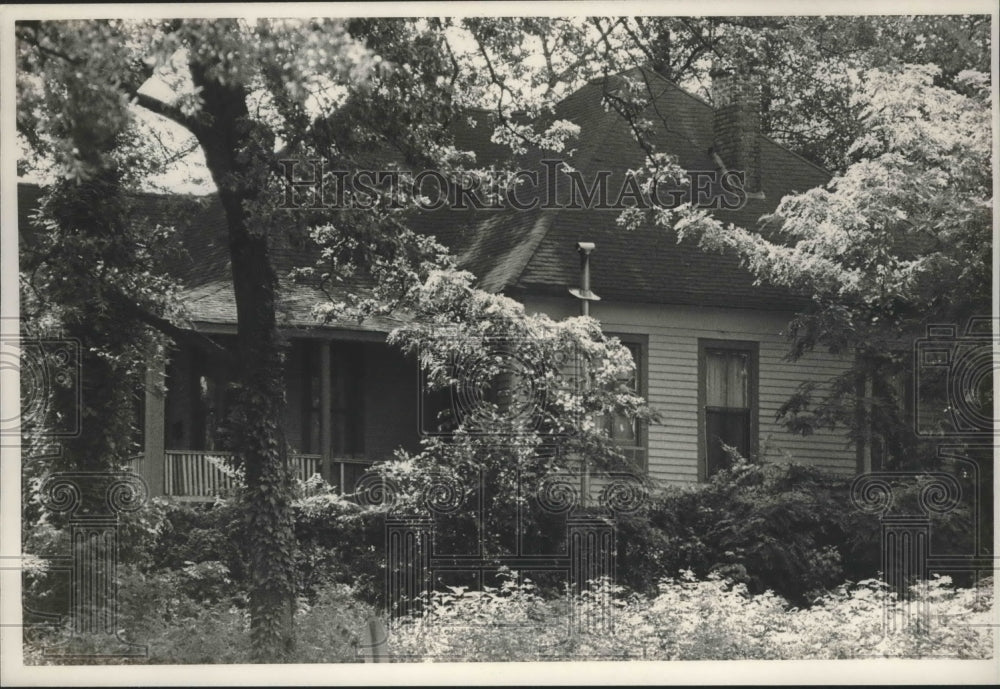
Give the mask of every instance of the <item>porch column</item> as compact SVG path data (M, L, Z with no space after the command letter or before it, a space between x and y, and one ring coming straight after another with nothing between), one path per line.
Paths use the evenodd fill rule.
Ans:
M327 340L319 340L320 350L320 446L322 473L323 478L328 482L333 482L332 433L332 417L331 342Z
M145 384L143 469L142 474L147 484L149 497L163 496L165 492L164 480L165 476L165 363L163 349L159 347L148 357Z

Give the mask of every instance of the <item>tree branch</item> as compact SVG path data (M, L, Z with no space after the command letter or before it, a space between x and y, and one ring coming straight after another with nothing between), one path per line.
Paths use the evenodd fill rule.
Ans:
M109 299L114 302L127 314L139 321L155 329L178 343L188 344L205 353L213 363L225 363L229 361L226 351L221 345L204 334L195 330L180 327L166 319L151 312L141 306L121 293L115 292L108 294Z
M136 90L129 94L136 104L153 113L166 118L184 127L197 137L204 129L202 124L199 120L184 113L178 108L159 99L140 92Z
M73 57L62 51L55 48L43 45L39 39L38 32L40 22L33 21L31 22L19 22L20 26L16 29L16 35L17 39L24 41L33 46L45 55L63 60L74 65L78 65L82 63L81 59Z

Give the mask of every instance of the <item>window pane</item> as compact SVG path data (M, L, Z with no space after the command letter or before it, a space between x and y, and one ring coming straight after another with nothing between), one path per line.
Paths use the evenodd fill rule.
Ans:
M726 398L726 364L725 353L707 351L706 356L706 406L713 407L724 407Z
M639 431L638 423L635 419L621 414L605 414L598 421L599 426L607 436L624 448L633 448L644 455L644 451L637 447L643 441ZM624 347L628 349L635 363L635 368L631 376L627 379L622 379L622 383L629 389L641 394L642 390L641 379L639 375L642 365L642 345L638 343L623 343Z
M632 375L627 384L630 389L636 392L640 392L638 384L638 372L642 364L641 361L641 348L639 344L633 343L625 343L625 347L629 350L635 364L635 368Z
M622 450L624 455L628 461L632 463L636 468L644 470L647 469L645 448L628 448Z
M707 469L708 475L712 475L721 468L731 464L729 456L723 449L722 444L734 447L745 457L749 452L749 411L728 411L706 410Z
M722 350L706 350L706 406L711 407L738 408L748 409L749 356L747 352Z
M745 352L731 353L728 363L727 377L729 382L727 388L727 406L733 408L748 408L749 355Z
M619 414L615 414L611 431L611 437L626 444L634 444L636 436L634 420L624 415Z

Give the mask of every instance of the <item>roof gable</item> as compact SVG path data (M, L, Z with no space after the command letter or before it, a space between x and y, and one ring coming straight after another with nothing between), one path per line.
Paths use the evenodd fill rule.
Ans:
M592 289L603 298L624 301L777 309L801 307L805 299L778 287L757 284L734 256L705 253L690 241L678 243L674 234L647 223L630 232L617 225L619 210L536 209L529 211L494 211L494 217L468 217L458 223L453 218L451 240L462 265L478 276L484 289L522 294L566 295L569 287L579 284L579 259L575 245L581 241L596 242L597 248L591 259ZM578 124L581 130L574 154L565 159L590 185L599 171L609 171L608 187L614 200L628 170L641 167L645 159L625 120L602 105L603 90L614 85L610 80L597 80L584 86L557 106L555 115ZM634 70L632 76L645 79L652 97L642 116L653 122L652 138L659 151L676 155L681 166L690 171L718 171L710 152L713 141L713 107L653 72ZM718 219L751 229L761 216L774 210L783 196L804 191L827 182L830 174L761 134L761 161L765 199L749 199L741 209L714 211ZM480 134L487 138L492 132L486 127ZM464 233L453 229L464 223Z
M579 283L578 241L596 242L597 248L591 259L591 288L605 300L768 309L796 308L805 300L779 288L757 284L734 256L705 253L689 241L678 243L673 233L645 224L631 232L617 226L618 210L533 209L524 211L508 208L501 210L459 211L444 209L415 215L411 220L416 230L433 234L456 255L459 265L477 276L481 289L513 293L564 296ZM137 194L135 211L138 222L175 226L183 251L169 266L186 286L183 295L193 321L233 324L237 322L223 209L216 196L194 197L179 195ZM557 105L555 116L580 125L580 136L561 157L590 182L598 171L609 171L609 189L617 191L626 172L643 164L643 155L622 117L602 105L602 94L609 83L600 79L584 86ZM659 150L676 155L681 166L689 170L716 170L709 150L712 143L712 106L652 72L643 71L654 97L645 115L654 122L654 140ZM717 211L721 220L752 228L761 215L773 211L782 197L826 183L828 173L767 138L761 137L764 200L751 200L737 211ZM287 278L290 268L311 265L316 257L304 247L283 240L274 247L275 267L281 281L281 312L287 326L315 326L312 307L328 297L314 285L295 283ZM480 165L496 164L511 158L507 148L492 143L490 116L484 111L470 111L468 119L452 123L456 147L474 152ZM36 186L23 184L19 186L19 223L24 234L41 192ZM519 158L521 169L537 169L545 156L537 150ZM393 324L344 324L340 327L388 330Z

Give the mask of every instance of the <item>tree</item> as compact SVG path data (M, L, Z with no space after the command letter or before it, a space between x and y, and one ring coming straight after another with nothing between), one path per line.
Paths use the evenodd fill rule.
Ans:
M514 126L510 114L519 104L497 71L486 77L467 55L459 57L448 42L452 23L435 20L191 21L141 22L107 21L19 24L19 132L35 151L52 159L63 177L93 189L100 179L115 198L145 170L135 142L141 109L184 129L200 148L225 212L238 317L238 398L231 431L244 470L253 582L250 600L253 639L260 658L278 660L292 647L293 558L287 449L279 419L283 418L283 342L275 314L277 278L271 256L294 225L314 227L327 259L336 265L334 279L357 271L375 277L381 289L367 309L391 308L384 302L441 260L441 247L406 228L398 211L412 208L415 191L403 189L393 203L358 212L307 214L283 209L282 160L323 156L344 170L377 169L387 155L413 168L457 169L454 149L448 146L446 126L465 103L459 96L484 96L498 88L503 129L520 141L531 140L531 128ZM125 239L119 207L104 203L84 215L78 204L62 214L49 202L48 219L92 241L102 233ZM481 54L508 66L519 21L467 22ZM129 287L111 292L126 316L154 327L175 339L192 335L155 304L138 303ZM131 278L144 272L135 256L123 256L113 265ZM173 96L162 100L142 87L154 76L167 85ZM114 283L105 275L85 271L80 278L96 291ZM105 356L127 356L125 343L104 340ZM108 246L96 243L96 258L103 263ZM53 276L71 267L55 260ZM73 294L64 290L55 297L72 301ZM97 329L111 328L111 322L100 321ZM122 313L111 320L120 328Z
M427 377L423 392L432 410L439 393L448 399L437 417L423 421L438 430L425 436L417 453L397 452L397 457L375 467L363 483L396 514L428 515L435 520L435 553L478 557L478 563L466 561L471 568L502 564L503 557L520 555L525 547L538 554L556 554L567 549L565 516L570 507L593 508L595 496L579 471L584 460L589 471L608 472L616 481L597 501L622 509L637 509L650 488L641 473L603 429L602 419L617 415L644 424L659 418L627 384L636 371L631 353L615 338L604 335L597 320L583 316L555 321L542 314L527 314L523 305L510 298L476 289L474 275L445 269L435 272L406 296L416 317L413 323L391 332L389 340L417 358ZM560 590L566 581L534 572L538 584Z
M238 399L230 433L244 469L253 579L250 607L254 642L260 658L279 659L292 645L293 586L291 582L294 542L290 526L287 450L283 435L283 340L275 312L278 278L272 256L294 232L315 239L324 260L310 278L322 285L356 276L370 280L374 291L348 305L360 316L392 310L448 260L440 244L413 231L408 220L419 204L413 171L432 168L452 177L471 171L490 181L504 175L480 168L452 142L448 125L469 106L487 106L496 116L494 138L517 154L528 148L563 149L574 129L548 116L554 102L584 80L650 61L675 79L699 81L715 59L744 55L768 75L766 127L777 134L788 121L786 140L805 151L819 141L814 158L832 161L862 102L838 115L826 111L858 86L850 78L854 63L837 53L841 40L810 40L818 28L836 28L840 36L866 36L863 68L888 44L943 53L942 41L921 41L917 21L871 23L799 18L626 19L602 18L428 19L150 21L26 22L18 24L18 129L27 145L54 162L62 177L81 186L62 185L71 202L47 204L48 229L79 233L93 265L113 265L114 271L81 271L78 290L55 290L56 299L78 306L77 296L97 293L116 306L110 321L93 321L99 331L129 320L152 327L171 338L206 344L152 294L167 281L143 255L114 251L143 233L123 220L122 192L136 188L153 161L170 159L192 146L201 152L225 213L238 318ZM283 208L285 160L327 159L329 172L397 168L404 183L389 189L375 189L365 204L342 208ZM151 157L150 118L163 118L188 137L172 151ZM800 90L778 88L788 77L781 69L809 63L817 53L838 69L830 80L816 80L814 72L798 70ZM983 41L983 22L966 25L956 18L953 32L969 31L962 48L974 54ZM135 360L138 342L110 340L98 344L109 356ZM642 105L641 89L624 100L608 94L608 104L630 114ZM110 200L81 215L82 188ZM57 279L67 266L54 256L48 274ZM686 224L714 236L703 218ZM810 263L822 278L827 255ZM159 98L148 85L155 81L167 95ZM957 79L952 65L937 78ZM654 158L652 168L662 171L666 159ZM94 242L103 233L116 239L109 243ZM327 314L344 312L334 304ZM642 126L634 130L642 145Z
M844 154L863 131L862 114L854 98L863 84L858 76L867 69L899 67L904 64L936 64L942 69L935 77L935 84L950 89L963 88L957 77L964 70L990 71L990 24L988 15L955 16L937 15L929 16L870 16L668 17L594 18L590 20L606 34L598 63L607 75L641 64L709 99L709 73L714 62L739 65L743 70L757 74L761 85L761 130L813 162L839 172L850 162Z
M807 386L783 408L790 427L805 433L821 426L845 425L859 444L873 422L875 433L894 440L896 458L921 464L912 419L904 416L891 379L910 365L909 350L900 351L931 322L963 323L971 316L989 314L992 290L992 235L991 114L985 74L968 71L955 78L974 94L966 95L934 84L942 71L934 66L911 66L898 70L872 70L864 74L863 86L852 105L861 108L865 132L847 152L856 161L824 187L784 198L757 230L726 225L702 211L685 208L678 213L661 212L656 221L675 230L680 237L694 236L707 251L733 250L759 279L811 295L813 306L791 322L791 357L798 358L817 347L854 357L855 365L833 381L828 395L818 396ZM873 394L857 397L858 378L869 381Z
M600 416L616 414L647 423L658 416L626 383L636 372L631 353L616 338L603 335L598 321L584 316L555 321L543 314L528 314L522 304L508 297L476 289L471 273L439 269L410 291L406 299L416 315L414 323L391 332L389 341L418 358L427 375L427 391L450 390L453 397L464 397L468 402L448 405L442 423L447 429L447 447L431 438L425 448L424 459L434 462L449 454L461 461L488 462L474 459L490 453L470 451L469 441L484 440L486 446L498 444L497 439L515 439L511 452L527 451L530 456L539 445L558 446L558 454L534 456L532 463L521 463L529 477L542 478L550 471L571 468L566 457L589 457L599 469L635 470L600 427ZM504 470L503 459L493 469Z

